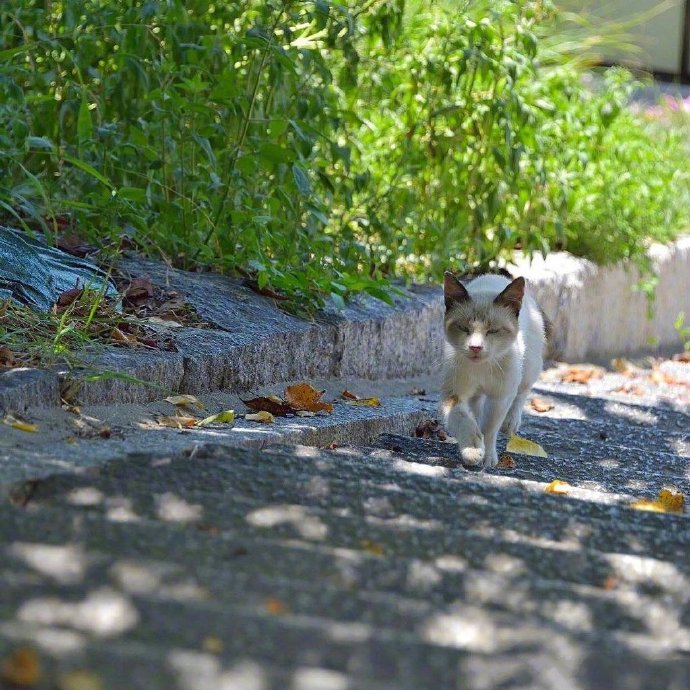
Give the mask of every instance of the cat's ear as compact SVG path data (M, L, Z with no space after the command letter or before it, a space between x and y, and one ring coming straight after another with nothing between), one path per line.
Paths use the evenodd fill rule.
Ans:
M471 300L470 296L466 289L449 270L444 273L444 297L446 310L450 309L455 304L456 304Z
M494 299L494 303L508 307L517 317L520 311L525 291L525 278L519 277L514 280Z

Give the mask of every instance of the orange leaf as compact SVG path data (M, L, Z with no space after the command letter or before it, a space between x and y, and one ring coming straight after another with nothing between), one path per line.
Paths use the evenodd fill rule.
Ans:
M8 684L24 687L29 687L37 684L41 678L40 660L35 649L25 647L17 649L4 659L0 665L0 679Z
M358 400L359 396L353 393L346 389L342 392L341 396L343 399L350 400Z
M508 455L509 454L505 454L500 457L497 467L502 468L512 469L516 467L516 463L512 456Z
M268 597L264 602L264 607L267 612L273 615L282 615L288 612L288 608L283 602L276 598L272 597Z
M289 405L295 410L304 410L312 412L325 411L331 413L333 409L333 404L322 402L321 397L324 391L319 392L307 383L302 383L287 387L285 393L285 397Z
M561 382L572 383L587 384L590 380L602 378L602 371L593 367L581 367L571 366L561 376Z
M194 417L178 416L160 416L157 420L158 424L165 427L176 428L180 429L185 428L190 428L195 426L198 420Z
M538 398L533 398L530 404L532 409L539 413L543 413L549 411L555 407L554 404L548 402L542 399Z
M544 489L545 492L554 494L559 495L566 495L572 487L566 482L561 480L556 479L549 483Z

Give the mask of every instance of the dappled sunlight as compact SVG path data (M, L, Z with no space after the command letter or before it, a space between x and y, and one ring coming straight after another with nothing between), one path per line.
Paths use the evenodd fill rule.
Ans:
M172 522L190 522L197 521L202 518L203 511L202 506L195 504L191 504L179 497L171 493L166 493L155 497L156 505L156 513L159 518L165 521Z
M488 653L495 651L496 647L496 628L489 614L476 607L465 606L457 613L440 613L432 615L421 627L419 633L423 640L431 644L477 652Z
M109 497L105 502L106 508L106 515L107 519L113 522L135 522L141 519L134 510L132 505L132 501L128 497L120 496Z
M92 592L81 601L75 602L62 600L55 597L40 597L26 601L18 609L17 616L20 621L47 626L63 626L75 628L99 637L109 637L119 635L134 627L139 619L138 612L129 599L120 593L108 588L103 588Z
M430 477L442 477L449 476L450 472L447 468L435 465L429 465L417 462L412 462L400 459L396 459L392 464L393 469L402 472Z
M83 580L88 564L88 559L81 546L73 544L59 545L52 545L36 543L14 543L8 548L9 553L22 561L28 566L41 574L51 578L61 584L76 584Z
M179 680L178 688L185 690L269 690L269 678L258 663L248 660L238 662L231 666L224 668L220 660L211 654L187 650L173 650L168 654L167 661L168 665Z
M291 684L288 690L351 690L352 688L347 675L334 671L322 668L309 668L305 667L296 669L293 674Z
M252 511L246 515L246 521L254 527L271 528L287 524L293 527L304 539L313 540L324 540L328 533L328 527L317 517L311 514L306 507L298 505L273 505L260 508Z
M102 491L94 487L79 487L69 492L66 499L68 503L75 506L88 507L99 505L103 502L105 497Z
M638 424L644 424L654 426L658 421L657 415L641 408L610 401L604 402L604 411L609 414L626 419Z
M421 592L433 589L442 582L443 575L435 564L423 561L424 560L415 559L408 564L406 577L407 585L412 589L418 592Z
M12 640L29 640L49 653L59 656L81 651L87 645L87 637L82 633L58 627L40 627L36 625L19 621L8 621L0 624L0 635Z

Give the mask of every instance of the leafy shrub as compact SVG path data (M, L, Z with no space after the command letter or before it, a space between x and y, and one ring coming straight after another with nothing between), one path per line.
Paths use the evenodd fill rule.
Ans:
M288 293L299 308L317 307L328 294L339 303L351 292L365 290L385 300L390 278L436 278L444 267L488 262L517 248L530 252L565 247L599 261L642 257L649 239L667 239L687 220L688 176L681 164L688 140L676 129L659 130L624 108L631 84L623 72L612 70L597 89L586 86L578 69L550 59L540 64L540 34L551 26L552 10L535 0L404 5L404 0L374 0L346 3L252 0L241 3L170 0L136 0L129 3L77 0L48 4L34 0L20 0L0 10L0 205L6 214L54 233L67 215L80 233L105 245L126 232L147 250L187 268L197 265L251 273L260 283Z

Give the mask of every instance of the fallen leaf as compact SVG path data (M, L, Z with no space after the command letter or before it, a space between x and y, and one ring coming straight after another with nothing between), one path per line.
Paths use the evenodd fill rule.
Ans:
M57 248L76 257L83 258L89 254L97 251L97 247L88 243L75 233L71 232L63 235L59 235L56 244Z
M195 396L187 394L171 396L164 399L164 401L168 402L174 405L183 407L190 406L194 406L200 409L204 409L204 405Z
M617 588L620 582L618 578L614 576L608 576L602 584L602 588L606 590L613 590Z
M531 408L537 412L542 413L547 412L554 408L555 405L544 400L539 398L533 398L530 403Z
M304 410L314 412L324 411L331 413L333 409L333 405L322 401L321 397L325 391L319 392L307 383L296 384L285 389L285 398L288 404L295 410Z
M293 408L286 404L279 397L272 395L271 396L261 397L242 401L246 406L258 412L268 412L275 416L283 416L294 413Z
M57 686L57 690L103 690L104 686L100 678L90 671L86 670L75 670L60 676Z
M14 354L10 348L4 345L0 346L0 366L7 367L12 367L18 364Z
M131 345L139 345L137 338L135 336L126 334L120 328L114 327L111 333L111 339L113 342L126 344Z
M195 523L195 527L200 531L206 532L214 536L220 534L221 531L220 528L214 525L206 523Z
M685 363L690 363L690 349L681 353L676 354L672 356L673 361Z
M440 427L438 420L429 419L419 423L415 429L414 436L418 438L430 439L435 437L439 431Z
M685 505L685 498L682 492L676 489L668 488L662 488L659 493L658 499L657 500L665 506L669 512L683 512Z
M545 492L554 494L559 495L566 495L572 487L566 482L561 480L556 479L549 483L544 489Z
M353 393L346 389L342 392L341 396L343 399L350 400L359 400L360 398L359 396Z
M222 640L215 636L209 636L203 639L202 645L202 649L207 652L213 654L218 654L222 653L224 645Z
M274 615L282 615L288 612L288 608L283 602L276 598L272 597L268 597L264 602L264 607L269 614Z
M366 539L360 541L360 545L363 550L372 555L378 556L382 556L385 552L383 547L379 544L371 540Z
M104 425L97 432L99 437L107 439L111 437L112 435L112 431L110 427L106 425Z
M37 653L33 648L23 647L15 650L8 655L0 664L0 679L5 683L22 687L29 687L37 684L41 678L41 672L40 661Z
M161 416L157 418L158 424L165 427L178 428L178 429L194 427L198 421L195 417L177 416Z
M348 404L355 406L374 407L380 407L380 402L379 398L375 397L370 398L363 398L349 402Z
M131 283L125 291L123 295L123 302L128 305L134 307L138 307L143 305L153 296L154 292L153 286L150 280L144 277L136 277Z
M334 450L338 448L338 445L334 442L330 444L326 447L326 448L330 450Z
M639 499L630 503L629 507L638 510L654 512L675 513L684 513L685 500L684 495L678 490L666 488L662 488L659 493L656 499Z
M634 367L631 362L623 358L618 357L611 360L611 364L614 370L619 373L630 376L634 373Z
M626 384L613 389L612 392L622 393L639 396L644 396L646 392L642 386L630 384Z
M85 289L76 287L65 291L59 295L56 301L56 305L61 308L65 308L77 301L82 295Z
M534 442L516 435L511 435L506 447L506 452L510 452L537 457L548 457L548 456L544 449L538 444Z
M274 423L275 419L274 415L267 411L263 410L253 414L246 414L244 418L249 421L254 421L262 423Z
M36 424L30 423L17 419L11 415L6 415L3 420L3 423L13 428L26 432L38 432L38 427Z
M223 411L196 422L196 426L203 427L215 423L221 423L232 424L235 420L235 415L234 410L227 410Z
M512 469L516 467L516 463L512 456L508 455L509 454L505 454L500 457L497 467L501 468L505 468Z
M574 366L568 368L565 372L561 374L561 381L567 383L572 383L587 384L590 380L602 378L602 372L600 369L592 367L578 367Z

